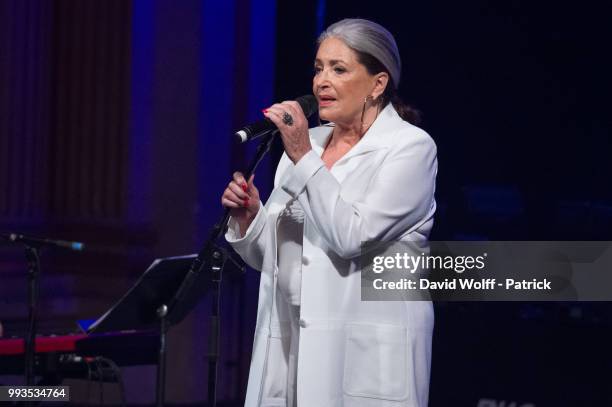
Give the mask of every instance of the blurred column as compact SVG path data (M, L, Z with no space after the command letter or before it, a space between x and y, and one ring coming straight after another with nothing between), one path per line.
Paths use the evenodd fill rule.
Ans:
M132 26L132 77L131 88L128 214L132 222L151 222L158 237L155 252L160 256L175 255L198 251L210 226L221 216L220 196L234 170L249 159L254 147L233 145L231 136L237 127L261 117L260 109L273 103L275 2L243 0L236 1L188 0L178 2L167 0L134 0ZM187 402L206 399L206 371L208 298L204 298L198 309L181 324L173 328L169 342L169 370L167 394L170 402ZM242 299L234 295L242 285L242 279L234 283L227 281L223 309L223 352L220 366L219 399L237 399L244 390L253 333L244 331L244 324L253 325L255 320L245 320L241 308L248 305L254 319L258 275L253 272L247 280L248 289ZM265 195L270 186L271 170L267 163L259 170L258 185Z
M202 243L209 229L219 218L223 210L220 204L220 197L234 171L244 170L252 157L259 140L245 145L236 145L232 137L234 132L243 125L263 118L260 110L274 103L274 94L276 31L276 0L240 0L223 2L208 0L203 2L202 17L202 37L201 60L202 76L200 114L199 155L199 223L198 244ZM259 276L257 271L249 270L245 276L233 278L228 269L224 283L222 310L222 344L218 395L221 400L243 400L246 387L256 313ZM271 189L274 169L276 165L268 157L257 170L256 183L265 202ZM198 308L198 324L195 328L194 337L197 354L206 354L208 307Z

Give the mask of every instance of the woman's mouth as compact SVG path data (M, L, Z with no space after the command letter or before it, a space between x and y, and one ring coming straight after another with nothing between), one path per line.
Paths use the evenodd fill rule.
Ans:
M319 107L327 107L331 105L337 99L327 96L320 96L319 99Z

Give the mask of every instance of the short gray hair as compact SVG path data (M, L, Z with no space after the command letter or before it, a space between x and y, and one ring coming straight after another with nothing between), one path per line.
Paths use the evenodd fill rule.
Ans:
M330 37L340 38L348 47L358 52L370 55L376 59L387 69L396 90L400 82L401 70L401 61L398 48L393 35L386 29L377 23L363 19L344 19L333 24L320 34L318 41L318 45Z

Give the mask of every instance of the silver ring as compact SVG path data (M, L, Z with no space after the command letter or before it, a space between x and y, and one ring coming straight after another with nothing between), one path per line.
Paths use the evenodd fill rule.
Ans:
M285 112L284 111L282 118L283 123L288 126L292 126L294 122L292 117L289 113Z

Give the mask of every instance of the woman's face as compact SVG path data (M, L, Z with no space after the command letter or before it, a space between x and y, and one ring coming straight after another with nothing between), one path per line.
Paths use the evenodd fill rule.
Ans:
M343 125L348 126L360 124L364 101L366 97L376 91L376 77L368 73L364 65L358 62L356 53L341 40L333 37L324 40L319 46L314 65L313 92L319 102L319 115L321 119ZM372 96L377 97L378 93Z

